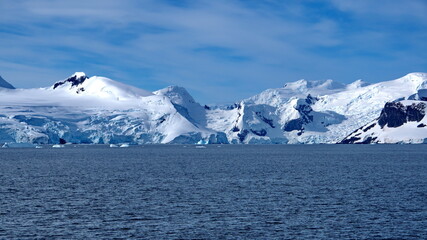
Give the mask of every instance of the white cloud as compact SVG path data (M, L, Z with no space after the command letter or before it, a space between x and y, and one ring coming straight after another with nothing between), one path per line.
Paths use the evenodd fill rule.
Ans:
M119 1L108 0L62 1L45 0L33 1L0 1L0 8L4 10L0 18L0 68L9 76L16 73L20 66L24 69L31 69L34 73L18 74L19 82L24 82L37 76L45 78L52 73L52 83L59 76L65 77L75 71L86 71L93 74L107 73L110 78L118 77L122 80L140 87L163 87L170 84L177 84L188 88L198 96L205 96L206 101L213 102L215 97L224 93L221 97L231 100L242 98L268 87L279 87L286 81L312 77L325 78L343 75L348 66L341 66L343 70L335 72L335 66L343 65L342 59L323 56L311 49L343 48L343 52L359 51L364 48L388 49L380 42L389 37L387 32L376 34L365 29L356 34L344 28L339 21L327 15L316 17L310 15L304 3L298 2L264 1L254 2L257 6L248 7L244 1L213 1L203 0L190 2L189 6L181 7L154 0L140 1L135 0ZM372 13L367 1L332 1L340 10L361 15ZM224 95L238 87L239 91L236 96ZM392 10L382 9L384 16L392 15ZM223 89L217 94L212 94L211 89ZM2 26L12 33L2 32ZM208 49L202 53L196 49ZM43 82L27 84L33 86ZM71 69L78 67L85 69Z

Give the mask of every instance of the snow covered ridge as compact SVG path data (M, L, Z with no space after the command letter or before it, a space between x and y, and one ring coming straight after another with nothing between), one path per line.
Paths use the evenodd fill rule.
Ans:
M144 90L115 81L107 78L95 76L89 78L85 73L81 72L77 72L65 80L57 82L53 85L52 89L58 89L67 90L74 93L78 94L87 95L92 95L104 98L114 98L119 100L122 99L135 98L149 96L154 94L150 92L145 90Z
M427 102L425 101L405 100L407 101L392 102L386 103L386 104L381 113L379 118L368 124L358 129L345 138L345 139L340 142L346 144L349 143L361 143L365 144L374 143L427 143L427 119L426 114L427 106Z
M157 143L228 143L225 135L198 125L202 120L188 114L199 111L198 109L188 109L174 102L167 96L162 94L162 91L157 94L121 83L102 77L88 77L83 73L77 73L64 80L56 83L51 87L35 89L0 90L0 143L11 142L26 142L40 144L57 144L62 139L69 143L109 143L113 144L124 143L134 144ZM201 106L193 103L192 107L196 108ZM190 102L184 98L182 102Z
M237 143L338 143L355 130L377 118L387 102L398 100L415 99L427 88L427 73L412 73L398 79L369 85L359 80L348 85L334 83L332 80L320 81L310 81L302 80L292 83L288 83L283 88L269 89L242 101L233 109L228 109L208 111L208 127L226 133L230 142Z
M290 143L371 143L402 142L401 138L382 137L390 129L403 129L416 124L415 130L408 131L403 142L426 142L427 134L419 124L426 124L425 119L420 119L425 107L424 103L427 99L427 73L412 73L398 79L369 85L359 80L347 85L328 80L322 81L314 81L300 80L276 89L269 89L257 95L225 108L201 106L183 87L172 86L153 92L148 91L124 84L104 77L88 77L85 73L78 72L66 79L56 82L51 87L36 89L12 89L5 80L0 79L0 143L11 143L56 144L61 142L74 143L135 144L164 143L226 143L240 144L253 143L281 144ZM401 125L394 127L393 117L396 111L405 118L400 119ZM369 129L367 127L374 122L376 126Z

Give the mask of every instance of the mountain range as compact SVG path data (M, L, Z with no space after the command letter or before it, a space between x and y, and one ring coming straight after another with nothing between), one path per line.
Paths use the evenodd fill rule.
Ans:
M111 144L121 143L138 144L170 143L183 144L278 144L335 143L427 143L427 119L425 115L427 103L427 73L411 73L398 79L371 84L358 80L350 84L344 84L328 80L316 81L300 80L285 84L282 88L268 89L256 95L228 106L202 106L182 87L172 86L152 92L124 84L104 77L94 76L90 77L80 71L71 76L55 83L49 87L33 89L17 89L0 77L0 143L16 142L21 143L48 144L64 143Z

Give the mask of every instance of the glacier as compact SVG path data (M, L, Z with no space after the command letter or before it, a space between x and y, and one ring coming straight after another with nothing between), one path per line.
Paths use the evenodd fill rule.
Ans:
M269 89L229 106L202 106L181 86L171 86L152 92L121 83L105 77L95 76L90 77L79 71L65 79L57 82L50 87L29 89L16 89L2 78L0 80L0 143L58 144L63 143L90 144L239 144L296 144L319 143L340 143L356 130L378 119L387 102L410 101L423 101L427 87L427 73L412 73L394 80L371 84L358 80L350 84L342 84L329 79L318 81L301 80L285 84L282 88ZM427 133L417 131L412 142L422 143L427 137Z

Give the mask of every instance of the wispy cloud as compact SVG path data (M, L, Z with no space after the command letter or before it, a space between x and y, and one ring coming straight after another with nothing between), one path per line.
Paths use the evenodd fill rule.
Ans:
M92 75L102 75L140 87L153 90L172 84L185 86L202 102L233 101L256 93L268 87L277 87L288 81L304 78L333 78L344 81L350 81L359 78L385 80L413 70L423 71L422 66L426 66L425 53L426 27L427 22L424 14L419 14L427 5L422 1L383 1L380 9L377 1L277 1L273 0L257 1L207 1L127 0L121 1L105 0L65 1L43 0L35 1L18 0L0 2L0 8L3 13L0 17L0 73L19 87L33 87L47 85L75 71L84 71ZM400 58L413 54L420 56L416 61L400 62ZM374 66L385 64L394 69L385 74L382 67ZM403 40L395 37L402 33L407 34ZM379 9L376 16L372 17L373 9ZM375 21L381 21L382 25L375 27Z
M355 14L362 17L367 18L379 20L392 21L402 21L404 17L406 21L409 19L417 21L421 24L427 24L427 14L426 16L427 8L427 3L423 0L411 0L403 1L399 0L377 1L365 0L351 1L331 0L331 2L341 10Z

